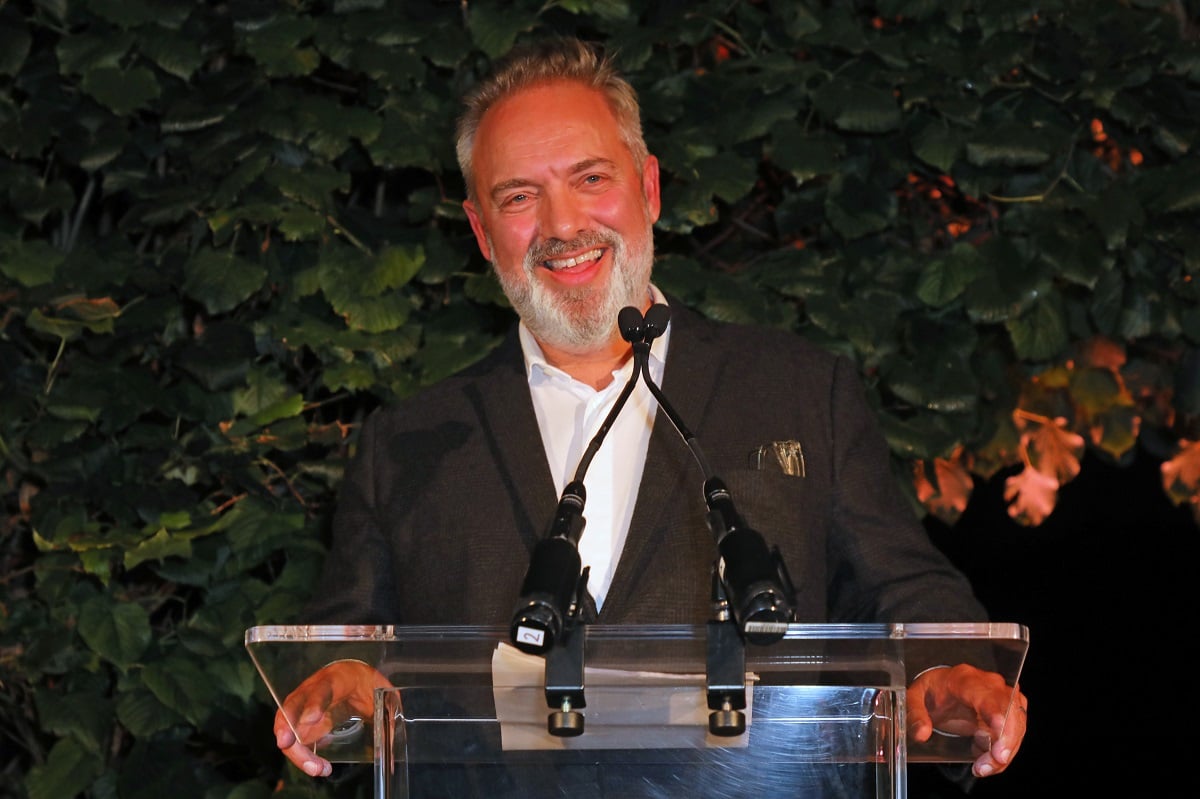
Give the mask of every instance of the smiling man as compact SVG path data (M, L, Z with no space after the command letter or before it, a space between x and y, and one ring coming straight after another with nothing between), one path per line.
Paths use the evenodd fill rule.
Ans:
M316 624L508 625L532 551L555 512L558 498L633 367L632 350L616 325L622 307L669 303L670 323L649 351L649 371L706 448L714 471L728 482L744 515L779 551L796 581L795 618L801 622L943 622L987 620L967 581L933 545L907 506L890 472L888 449L865 398L855 363L783 331L713 322L666 296L651 283L654 224L660 213L659 164L644 142L636 93L608 60L582 41L563 38L516 50L468 95L457 133L457 153L469 195L464 204L478 245L520 318L509 337L473 366L369 418L343 483L324 577L304 618ZM578 546L589 576L580 619L611 624L702 624L712 616L711 569L717 552L691 454L643 384L638 384L587 473L587 523ZM946 724L977 741L976 776L1004 771L1024 737L1026 698L999 676L964 665L926 670L908 692L909 735L922 742ZM276 716L277 744L291 761L313 776L330 774L331 765L311 748L331 727L331 706L371 707L371 690L387 681L366 664L341 662L322 668L283 702L296 727ZM749 459L777 444L794 453L802 470Z
M652 302L649 287L653 256L652 227L660 211L658 160L641 147L629 147L630 139L642 140L636 106L620 120L602 90L566 77L532 85L523 91L491 99L485 91L472 100L460 126L460 161L467 179L468 198L464 205L481 252L492 264L505 293L549 362L598 389L612 381L613 369L630 355L630 350L614 323L621 308L630 305L643 310Z

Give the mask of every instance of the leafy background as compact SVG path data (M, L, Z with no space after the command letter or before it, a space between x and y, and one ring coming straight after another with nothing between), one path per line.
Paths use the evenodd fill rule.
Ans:
M316 785L284 764L270 743L270 703L241 645L247 626L293 621L320 563L333 496L363 415L467 365L494 345L513 317L473 246L450 140L459 95L514 41L544 31L573 32L612 46L643 99L647 138L665 170L656 282L708 316L788 328L858 361L916 511L961 558L962 537L1001 520L1027 530L1051 528L1087 471L1152 482L1166 506L1150 522L1189 522L1197 504L1200 310L1200 159L1193 150L1200 118L1200 63L1196 2L1078 0L678 1L607 0L240 2L30 0L0 3L0 552L0 795L32 799L366 795L350 781ZM1115 548L1087 568L1122 559Z

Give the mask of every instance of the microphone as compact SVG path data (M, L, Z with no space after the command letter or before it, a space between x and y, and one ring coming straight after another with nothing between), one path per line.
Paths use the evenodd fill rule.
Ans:
M779 640L786 632L788 623L794 618L794 586L777 547L769 549L759 533L747 525L735 507L729 490L710 468L697 439L684 424L650 374L647 361L642 361L643 376L648 388L690 449L704 474L703 493L708 512L707 523L716 541L719 555L717 572L734 620L744 636L752 643L765 644ZM669 322L670 310L666 304L655 304L646 312L644 325L647 335L661 335Z
M618 315L618 327L623 339L634 346L634 367L629 378L607 416L585 450L573 479L565 486L554 517L545 536L535 546L510 623L510 639L516 647L529 654L542 654L550 650L562 637L578 614L580 601L585 592L589 569L582 569L578 543L586 523L583 513L586 497L583 478L601 444L634 388L640 374L648 374L648 356L647 327L641 311L631 306L622 309Z

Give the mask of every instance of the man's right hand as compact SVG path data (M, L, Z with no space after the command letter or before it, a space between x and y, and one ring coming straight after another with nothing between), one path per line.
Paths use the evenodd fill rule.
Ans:
M375 689L392 687L390 682L377 670L364 662L356 660L340 660L323 667L303 681L284 701L275 718L274 725L277 746L291 762L310 776L329 776L332 769L330 762L316 754L317 745L327 742L331 731L352 717L373 719Z

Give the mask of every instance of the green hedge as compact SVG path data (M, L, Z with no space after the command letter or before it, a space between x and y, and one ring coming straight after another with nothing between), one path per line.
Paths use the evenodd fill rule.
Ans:
M1197 437L1200 160L1194 152L1200 105L1195 3L977 0L796 1L452 0L191 3L180 0L0 2L0 453L3 459L0 606L0 793L29 799L312 796L329 792L286 766L269 739L270 702L241 644L247 626L293 621L319 566L333 494L365 413L467 365L494 344L512 316L472 243L450 139L458 94L518 38L554 29L608 42L643 97L647 138L665 170L656 282L709 316L789 328L860 362L903 477L930 511L953 517L952 476L964 497L973 478L1019 467L1023 446L1013 409L1081 431L1101 456L1125 463L1140 444L1166 459ZM1186 502L1197 487L1185 473L1173 498Z

